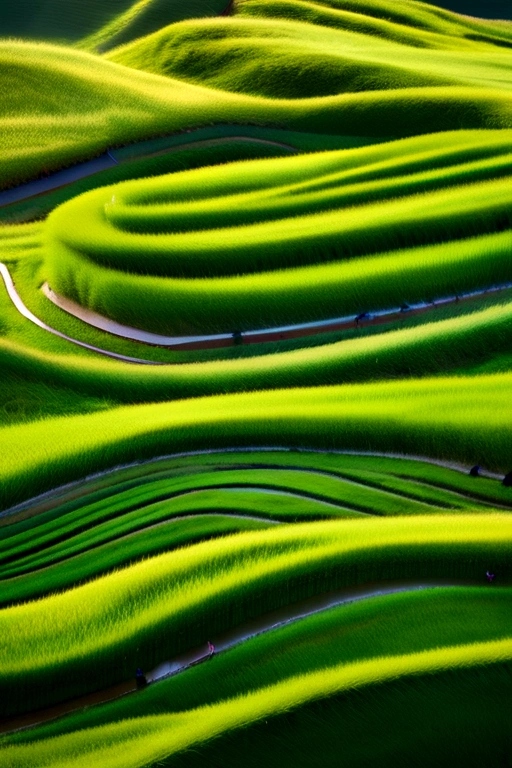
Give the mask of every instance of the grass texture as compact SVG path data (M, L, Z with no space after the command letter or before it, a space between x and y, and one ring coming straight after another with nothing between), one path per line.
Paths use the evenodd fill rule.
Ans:
M38 597L73 585L150 555L235 531L265 527L265 519L287 522L366 515L438 514L488 512L495 506L512 506L511 494L495 481L471 478L449 469L414 461L320 454L258 453L250 452L207 455L156 462L137 469L120 470L40 502L30 505L0 520L0 572L2 605Z
M322 591L322 584L333 588L382 579L415 577L462 578L483 573L490 557L504 579L508 578L512 529L509 515L444 516L442 522L430 517L314 523L212 541L152 559L57 596L1 610L3 673L1 686L4 714L59 700L93 689L98 683L87 677L86 668L95 663L95 679L105 686L125 679L136 666L137 655L147 668L161 659L163 648L168 655L201 643L206 635L229 628L257 612L261 613ZM65 620L66 632L55 631Z
M3 741L5 759L16 761L31 754L35 761L42 759L41 754L62 759L80 730L88 729L93 750L102 749L105 732L114 733L122 721L136 717L140 726L143 717L174 713L197 712L198 707L224 702L240 704L242 691L249 690L252 696L266 686L267 695L273 686L300 676L305 684L308 676L327 668L331 669L342 662L362 671L366 663L377 657L399 662L400 656L427 652L437 646L445 650L457 643L462 626L470 643L497 641L508 633L507 612L510 600L510 589L494 591L471 588L456 588L385 596L333 609L251 639L212 661L148 689L142 694L72 715L57 724L51 723L24 734L14 734ZM408 696L424 696L420 711L425 718L428 708L425 686L441 710L455 701L462 707L461 690L474 704L475 688L472 672L462 664L458 671L443 675L431 669L417 680L419 691L415 687L414 677L382 686L382 681L364 686L360 694L346 692L353 707L358 700L356 724L362 709L371 718L375 717L371 701L387 695L391 709L381 709L377 717L382 718L396 709L397 690ZM226 751L233 752L228 742L251 739L251 732L260 730L256 719L248 730L227 738L217 755L218 743L202 744L199 754L205 760L204 747L208 752L208 760L227 759ZM345 750L361 750L361 741L352 735L353 730L350 726L340 736ZM487 666L495 695L501 688L500 678L504 671L497 665L495 673ZM276 730L269 712L264 723L267 739L274 739ZM348 705L338 698L331 701L339 717ZM479 733L494 722L499 712L491 707L493 717L480 723ZM382 754L381 731L377 729L375 750ZM446 695L443 680L446 676L451 683L452 697ZM325 719L328 693L318 714ZM276 727L288 730L278 714ZM310 721L306 731L312 739L315 732ZM486 616L486 622L477 621L483 611ZM424 617L426 623L417 623L419 613ZM392 717L387 716L386 727L392 725ZM461 724L452 730L455 739ZM475 710L464 708L464 716ZM396 733L396 722L391 732Z
M417 454L475 464L484 460L487 467L506 470L509 460L510 431L508 426L510 374L491 376L425 379L397 382L281 390L204 398L195 400L117 408L103 413L56 418L7 427L2 432L5 459L0 470L2 508L24 500L30 487L32 494L122 463L177 451L221 447L286 444L298 446Z
M511 127L510 48L512 37L509 26L466 20L429 10L422 4L409 2L397 12L395 1L376 3L346 3L344 10L325 5L327 19L299 21L303 3L291 3L284 19L278 18L285 4L266 3L263 12L259 3L241 4L234 18L188 22L170 27L110 54L119 64L79 50L44 43L4 40L0 47L2 104L0 177L4 186L14 185L48 172L100 154L110 147L214 123L270 125L314 133L365 136L407 136L438 131ZM133 70L151 68L155 58L158 74ZM331 16L341 13L342 22L331 24ZM327 83L326 92L317 92L321 82ZM162 60L157 59L155 49L163 49ZM257 18L268 12L276 18ZM347 52L340 59L339 48ZM343 27L348 15L349 29ZM262 70L261 78L252 73Z
M237 0L227 8L221 0L83 0L4 0L0 13L0 187L6 189L68 167L68 184L1 209L0 251L24 303L51 327L104 349L169 365L141 366L105 359L26 322L1 288L0 292L0 718L28 715L34 727L0 737L0 766L48 768L175 766L340 766L506 766L512 749L510 734L512 494L501 478L511 469L511 289L506 289L414 314L406 306L505 285L511 282L512 24L480 19L411 0ZM39 289L46 280L57 292L122 323L168 335L242 331L402 308L401 320L279 342L183 352L150 347L101 332L56 308ZM304 599L324 608L320 612L272 628L146 689L38 726L38 709L56 704L72 709L74 698L132 680L136 667L152 668ZM327 609L317 599L356 586L366 598ZM94 167L113 166L84 178L79 163L105 154ZM468 476L474 463L497 473L493 478ZM483 3L467 0L466 14L484 13ZM488 569L498 574L494 586L484 580ZM374 594L397 584L402 593Z
M51 215L46 226L47 275L52 289L122 323L155 331L174 333L244 330L381 309L505 281L510 278L510 133L506 131L484 135L460 132L443 136L442 148L436 135L347 151L231 165L101 189L67 203Z
M183 19L220 14L226 7L224 0L192 0L185 5L174 0L165 3L160 0L89 0L82 2L75 0L45 0L38 2L31 0L21 0L14 2L7 0L0 9L0 27L3 36L29 39L63 41L98 50L105 50L113 45L117 45L153 32L161 27Z

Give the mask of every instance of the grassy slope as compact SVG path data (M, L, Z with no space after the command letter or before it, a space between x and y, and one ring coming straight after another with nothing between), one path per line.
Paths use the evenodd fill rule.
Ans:
M3 604L39 596L62 589L148 555L233 531L265 526L262 522L221 517L225 513L294 521L356 515L349 507L379 514L474 512L488 512L494 504L512 504L510 492L495 481L473 479L454 471L422 463L399 460L329 455L248 452L239 454L218 454L163 461L142 468L120 471L82 487L77 497L73 490L46 500L41 509L30 507L1 521L1 599ZM284 483L286 488L299 496L305 492L345 505L337 510L311 498L261 493L261 485L276 489ZM247 486L244 491L223 488L229 482ZM221 489L200 490L213 482ZM177 520L176 516L193 514L193 519ZM295 471L286 473L275 471L291 466ZM329 472L329 478L314 471ZM192 495L179 495L193 489Z
M433 47L446 49L424 52L425 40L404 45L395 40L377 40L365 33L348 32L323 26L245 18L210 22L213 35L239 29L249 43L252 29L268 35L270 44L276 45L283 33L285 37L279 45L282 55L294 57L294 34L304 45L308 42L321 53L307 57L317 82L314 62L327 55L326 67L330 70L333 47L346 40L354 74L365 67L357 48L370 45L382 59L368 66L387 71L397 59L404 62L396 84L408 87L379 92L348 93L340 82L330 96L308 98L307 90L290 99L267 98L206 88L166 77L153 76L118 66L94 56L64 48L7 41L1 45L0 55L3 89L7 95L3 103L1 176L5 187L100 153L106 148L213 122L268 124L321 133L337 133L341 124L345 135L415 135L419 124L424 132L460 128L504 127L510 124L510 96L506 88L509 51L493 44L495 37L510 38L508 27L499 27L499 33L484 25L463 25L448 14L448 22L429 13L416 33L411 26L419 8L401 18L391 2L383 2L379 11L395 19L407 38L427 35ZM183 57L191 56L187 35L207 34L208 25L199 21L178 28L184 30ZM369 3L357 6L365 18L375 19L375 8ZM251 46L256 66L260 44ZM496 82L496 65L504 71ZM44 92L36 86L44 79ZM227 81L220 86L231 88ZM425 77L435 84L427 85Z
M298 483L286 465L295 455L280 459L280 470L229 466L230 457L197 459L203 477L117 487L112 497L105 486L90 506L65 501L40 516L1 529L6 548L16 544L3 565L5 595L9 601L47 594L139 560L118 573L41 601L0 611L7 672L1 683L4 704L14 712L131 676L137 663L147 666L244 618L333 586L372 578L480 578L488 567L510 577L510 515L467 514L484 506L444 489L510 501L509 489L458 475L456 481L444 469L380 460L344 464L344 480L309 475ZM122 66L61 48L5 43L3 73L11 93L2 126L6 184L102 151L107 145L168 133L204 122L258 123L318 132L402 136L461 128L510 128L510 26L462 20L414 2L339 0L330 3L256 1L237 2L238 19L177 25L113 53ZM460 759L495 766L507 751L510 615L508 589L408 595L358 605L261 638L144 694L13 739L18 745L0 752L0 765L89 765L92 758L109 768L170 760L170 765L236 765L242 753L255 764L311 764L311 754L338 766L340 750L349 764L413 764L419 750L437 765ZM509 348L508 305L432 325L279 356L148 372L90 359L86 355L62 357L66 345L29 330L10 308L1 311L3 390L15 422L42 414L47 420L2 429L1 502L6 505L55 484L128 460L193 446L279 443L405 451L510 469L509 375L393 381L394 378L505 364L497 357ZM435 151L440 137L418 139L416 157L394 164L396 145L342 157L356 166L371 158L359 176L339 167L337 179L320 174L316 157L296 163L316 170L299 189L275 189L292 165L268 164L266 190L239 189L240 198L222 199L232 190L229 169L202 173L192 195L195 200L165 208L169 196L177 194L162 181L155 201L139 182L131 199L109 212L115 239L169 229L169 215L199 251L196 230L233 221L243 230L263 222L275 239L275 210L281 220L300 214L313 230L335 201L339 212L371 196L378 236L351 240L355 260L339 265L325 248L292 256L327 303L308 312L341 315L340 295L327 292L335 268L353 288L347 307L369 308L366 302L402 299L404 290L459 290L510 277L507 132L458 132L447 156ZM200 487L209 478L236 482L280 476L283 487L325 493L344 501L379 500L380 510L391 509L398 498L403 511L452 503L466 514L454 517L329 522L243 534L173 551L146 562L140 557L261 523L200 514L192 520L140 530L165 519L170 510L191 510L186 497L129 510L174 487ZM29 305L42 306L35 290L41 269L41 227L14 228L2 242ZM278 501L234 491L228 501L219 491L201 491L194 512L215 511L219 507L275 515ZM221 258L208 262L210 286L196 264L187 266L204 315L212 313L204 300L219 275L241 272L221 233ZM285 304L300 306L289 269L268 291L277 319ZM112 408L117 404L245 389L284 387L277 391ZM213 299L237 317L251 313L238 276L228 302L221 290ZM282 515L315 514L316 503L281 498ZM108 47L120 18L79 44ZM377 282L368 289L364 276L365 256L395 247L392 259L368 258L368 276L381 267ZM423 227L429 209L452 207L442 226ZM97 291L102 267L113 254L95 254L88 265ZM310 468L332 470L337 457L308 458ZM136 20L151 31L151 13L162 13L153 1ZM283 266L282 254L268 252L266 270ZM241 166L248 187L255 186L251 165ZM346 382L386 378L391 382L347 386ZM183 284L183 265L176 259L172 276ZM417 203L422 226L414 218L414 193L425 195ZM410 229L390 220L412 214ZM140 309L139 292L123 299ZM181 194L190 199L192 188L185 177ZM80 200L70 226L78 231ZM69 418L51 419L51 413L69 413Z
M170 363L191 363L218 360L237 360L273 354L277 368L279 359L274 353L299 349L311 349L340 341L363 340L398 330L417 329L431 322L468 318L472 314L508 304L512 295L510 290L479 297L471 301L439 305L432 314L416 316L403 312L399 320L376 326L362 324L357 327L295 339L217 349L179 351L147 346L143 348L137 343L107 334L83 323L59 309L38 290L45 277L41 248L41 225L27 225L23 227L3 227L0 231L2 258L9 266L19 292L26 305L39 317L51 326L73 337L102 348L133 357L143 356L148 359ZM6 339L18 344L19 362L25 378L32 378L30 371L22 362L28 350L94 358L88 353L74 345L65 343L22 319L2 288L0 292L0 321ZM488 365L495 370L509 370L505 339L501 351L497 356L490 339L486 340L493 352L489 359L485 347L475 344L469 363L472 370ZM461 370L465 369L465 357L458 358L451 348L449 358L438 359L438 369L449 370L454 362ZM416 374L420 376L430 358L422 358ZM45 373L56 388L58 381L47 366ZM31 364L36 372L39 367L35 360ZM463 355L469 355L470 351L466 344ZM10 365L4 357L7 372ZM372 377L378 375L378 371L372 371ZM106 375L108 365L104 369Z
M492 376L424 379L398 382L282 390L205 398L195 400L118 408L102 413L51 419L7 427L2 432L5 457L0 473L2 485L1 506L7 507L26 498L28 487L33 494L96 471L125 462L180 450L234 446L285 444L306 447L334 447L357 450L389 451L452 459L470 463L484 462L487 467L508 470L510 434L508 425L510 374Z
M3 36L30 39L74 42L89 47L100 47L104 50L114 44L123 43L154 31L165 25L187 18L218 15L226 8L225 0L189 0L186 5L175 0L164 2L160 0L49 0L5 0L0 7L0 28Z
M3 756L10 768L31 765L86 766L96 759L109 768L130 768L155 763L162 765L235 765L241 752L248 754L248 764L258 767L263 759L268 765L281 765L289 759L292 765L309 766L312 756L322 755L322 765L337 766L341 749L350 765L363 766L376 760L382 765L395 766L402 757L405 765L414 765L420 748L422 756L421 766L453 765L461 757L464 765L495 765L509 754L508 724L510 717L507 694L510 671L509 640L402 657L399 663L393 658L354 667L329 669L325 674L305 675L272 688L210 708L201 708L192 712L136 719L25 746L6 748ZM348 726L339 738L340 720ZM379 683L372 685L370 679L378 676ZM456 671L448 666L457 661ZM367 739L370 727L373 739ZM404 699L412 704L404 707Z
M453 370L463 372L465 367L491 360L508 342L511 333L510 304L504 304L455 320L428 323L409 330L399 330L308 349L265 355L244 360L192 363L166 367L127 366L119 362L35 352L17 343L0 340L0 357L3 369L5 392L11 404L0 418L4 423L20 417L15 408L17 388L23 383L29 387L43 381L62 393L62 408L67 401L73 411L73 397L99 406L108 391L110 403L149 402L275 387L317 385L411 377ZM30 404L27 400L26 415L30 416ZM453 352L454 339L457 343L457 354ZM45 408L50 412L50 402Z
M380 309L502 282L509 280L510 217L509 132L489 133L485 148L480 133L447 133L441 150L436 135L342 152L231 165L101 189L57 209L45 227L46 274L53 289L125 324L168 332L233 331L237 326L243 330ZM464 238L504 229L501 234L458 242ZM138 297L148 295L147 304Z
M0 611L4 668L1 687L4 713L25 710L94 689L101 678L104 687L128 677L138 658L147 667L184 649L200 645L206 635L217 633L254 616L328 589L382 579L425 578L468 578L484 572L490 556L502 579L510 577L510 517L506 515L444 516L442 520L424 517L318 523L280 527L269 532L248 533L209 542L154 558L63 594ZM94 662L95 680L84 672ZM66 633L55 632L66 616Z
M462 626L469 642L489 641L507 635L510 590L466 589L447 589L381 597L331 610L253 639L203 665L148 689L142 694L73 715L58 723L51 723L24 734L15 734L3 740L3 745L31 742L37 750L45 750L45 739L83 729L113 724L124 719L194 709L206 701L210 704L235 697L245 690L254 690L292 678L299 671L304 674L341 662L356 663L374 657L422 651L434 646L446 646L457 643ZM414 686L402 681L403 694L413 695ZM378 688L368 691L369 703L379 697ZM444 697L438 688L435 706L441 707ZM13 761L17 755L14 748L3 752ZM57 754L63 741L58 741L52 744ZM102 732L91 731L93 743ZM273 732L268 728L266 738L274 738ZM487 621L478 621L483 611ZM379 717L383 717L385 710L379 707ZM459 688L464 678L464 672L462 677L455 689ZM425 619L418 623L419 614ZM215 751L208 759L215 759ZM22 748L19 757L25 752Z
M465 41L456 25L443 36L406 27L412 39L399 42L349 30L272 18L267 20L243 15L235 18L188 22L171 26L109 54L108 59L131 67L196 83L225 91L244 93L270 98L298 99L368 91L472 85L477 88L497 88L496 67L507 73L510 51L490 44ZM506 75L498 87L508 89Z

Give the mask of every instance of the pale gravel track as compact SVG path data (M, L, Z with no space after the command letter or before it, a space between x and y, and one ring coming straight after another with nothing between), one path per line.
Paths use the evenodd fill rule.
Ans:
M45 295L53 304L75 318L94 328L124 339L138 342L152 346L172 348L192 346L196 349L205 349L221 346L231 346L235 343L233 333L209 334L189 336L164 336L121 324L87 308L55 292L46 282L42 288ZM277 341L329 332L351 328L359 322L353 315L318 321L266 328L242 332L238 336L239 343L257 343ZM474 299L507 290L512 288L512 281L476 291L440 298L429 303L410 304L405 312L399 307L367 313L368 317L361 320L361 328L403 318L407 316L429 313L439 307Z
M55 300L56 305L75 317L96 328L127 339L158 346L179 347L188 344L202 345L196 348L207 349L216 345L219 340L233 344L233 334L207 335L188 337L164 337L121 325L83 308L60 296L58 304ZM62 339L87 350L120 361L133 364L158 366L175 365L175 363L168 363L127 356L106 350L68 336L46 324L27 308L17 291L7 265L0 262L0 273L11 301L22 316L42 329ZM241 334L241 340L250 338L265 337L264 341L294 338L303 330L307 336L311 330L321 333L341 327L352 327L354 323L353 316L322 321L250 331ZM512 288L512 282L478 291L438 300L429 305L411 305L410 310L414 313L430 311L440 306L507 290ZM373 313L371 317L379 321L386 318L403 317L400 309L392 309ZM47 285L45 294L49 297L58 297ZM98 325L89 322L92 317ZM150 341L151 336L159 341ZM74 310L69 312L73 304Z

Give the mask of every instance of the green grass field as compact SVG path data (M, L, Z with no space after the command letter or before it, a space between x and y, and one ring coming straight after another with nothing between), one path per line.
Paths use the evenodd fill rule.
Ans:
M4 0L0 16L0 768L79 768L216 767L499 768L511 765L512 527L512 12L504 0L444 0L432 5L414 0L116 0ZM139 666L150 684L136 691Z

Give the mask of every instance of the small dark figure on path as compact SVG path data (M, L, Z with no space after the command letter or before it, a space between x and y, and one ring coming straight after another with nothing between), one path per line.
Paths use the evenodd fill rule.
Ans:
M234 331L232 335L234 345L239 345L243 343L243 339L241 331Z
M355 320L355 324L358 328L360 321L371 318L368 312L363 312L356 316Z
M502 482L502 484L506 487L512 487L512 472L511 470L504 478Z
M209 656L210 658L214 655L215 651L215 647L209 640L208 642L208 646Z
M141 689L147 687L148 683L147 679L141 668L137 668L136 675L136 683L137 689Z
M486 574L486 578L488 583L491 584L494 582L495 578L495 574L490 572L491 571L487 571Z
M479 477L480 475L480 471L481 469L479 465L475 465L470 469L469 474L472 477Z

